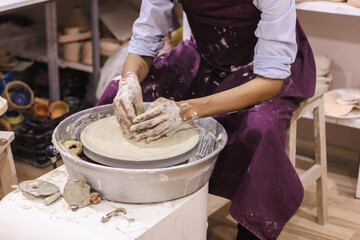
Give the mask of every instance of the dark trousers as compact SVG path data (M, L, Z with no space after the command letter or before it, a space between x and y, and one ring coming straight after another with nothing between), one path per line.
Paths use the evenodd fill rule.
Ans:
M258 238L245 228L241 225L239 224L237 225L238 231L237 240L259 240L259 238Z

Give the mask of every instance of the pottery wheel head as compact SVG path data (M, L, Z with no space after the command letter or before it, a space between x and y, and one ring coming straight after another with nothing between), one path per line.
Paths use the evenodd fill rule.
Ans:
M93 160L111 166L118 167L122 167L124 163L132 165L139 165L134 168L141 168L141 164L148 166L154 163L158 167L174 165L185 161L189 158L191 153L196 150L199 139L199 131L194 127L190 127L184 130L179 131L171 135L149 143L138 141L124 137L115 116L104 118L90 124L81 133L81 140L84 149L84 153Z

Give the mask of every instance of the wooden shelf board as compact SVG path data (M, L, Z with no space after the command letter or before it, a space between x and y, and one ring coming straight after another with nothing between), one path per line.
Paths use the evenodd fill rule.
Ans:
M70 62L60 59L59 58L58 63L59 67L65 68L69 68L86 72L92 73L93 71L93 67L91 66L80 63L74 62Z
M3 0L1 1L0 2L0 13L8 12L9 11L18 9L41 3L51 2L51 0Z
M342 126L351 127L351 128L360 129L360 118L348 119L344 119L329 117L325 116L325 119L326 123L329 123ZM303 116L306 119L313 119L313 117L312 113L308 113Z
M349 5L345 2L339 2L323 1L319 0L321 1L312 1L300 2L296 3L296 7L298 10L302 10L309 11L326 13L343 15L358 16L360 16L360 8L354 7Z

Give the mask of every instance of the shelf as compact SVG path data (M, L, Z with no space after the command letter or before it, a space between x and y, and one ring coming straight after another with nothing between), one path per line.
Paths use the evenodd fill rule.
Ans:
M15 49L9 49L14 56L32 60L40 62L47 63L48 59L46 55L46 51L45 47L35 46L30 47L32 48L27 48L26 51L18 51ZM69 68L81 71L92 73L93 71L93 67L91 66L80 63L69 62L62 59L58 59L58 66L62 68Z
M64 61L66 60L59 59L58 62L59 67L64 68L69 68L81 71L92 73L93 71L93 67L89 65L81 64L83 63L70 62Z
M325 117L326 124L327 123L329 123L337 125L349 127L357 129L360 129L360 118L348 119L342 119L330 117ZM304 115L303 118L308 119L313 119L313 117L312 113L308 113Z
M360 16L360 8L354 7L349 5L345 2L340 2L320 1L308 1L306 2L300 2L296 3L296 7L298 10L302 10L309 11L326 13L343 15L358 16Z
M0 1L0 13L9 12L7 11L15 10L33 5L42 3L51 2L51 0L4 0Z

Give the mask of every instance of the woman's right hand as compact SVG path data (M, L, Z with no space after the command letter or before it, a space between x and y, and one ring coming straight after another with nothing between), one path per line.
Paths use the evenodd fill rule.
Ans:
M116 95L113 101L113 106L116 116L117 120L125 133L128 134L130 133L129 129L133 124L133 119L138 115L144 113L143 106L143 101L141 89L139 81L137 75L133 72L128 72L122 76L116 77L114 80L120 79L119 83L119 87Z

